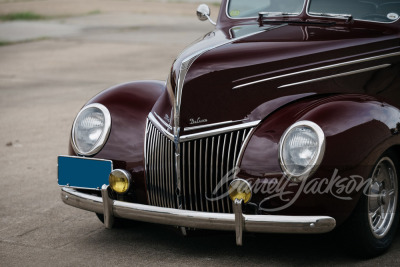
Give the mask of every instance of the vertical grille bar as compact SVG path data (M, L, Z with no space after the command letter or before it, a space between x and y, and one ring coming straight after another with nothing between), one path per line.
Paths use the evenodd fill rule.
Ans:
M162 171L164 181L165 191L164 189L165 198L167 205L167 207L171 207L172 205L171 201L170 200L170 192L168 166L168 141L167 139L163 139L164 145L163 144L164 158L164 164L163 173Z
M162 145L163 157L162 159L163 163L163 167L161 172L162 176L161 177L163 181L164 195L165 203L167 207L171 207L171 204L169 200L169 195L168 176L167 157L166 152L167 154L168 149L167 148L167 141L164 137L162 140Z
M185 169L185 164L181 164L182 168L183 166L182 179L182 184L183 192L183 196L186 196L186 189L185 176L186 178ZM182 159L184 159L186 155L185 154L185 143L183 143L182 146L183 147L182 152ZM186 199L187 198L183 197L183 202L184 208L185 210L189 209L187 207Z
M173 170L172 165L173 167L173 156L170 156L174 154L173 153L172 147L173 145L171 141L169 139L168 142L168 176L169 180L168 181L169 185L170 199L171 204L170 208L171 208L175 207L174 192L174 187Z
M205 153L205 169L204 173L205 187L205 195L206 211L209 212L209 206L208 202L207 197L209 197L208 189L208 185L207 187L208 182L206 182L210 179L207 179L208 171L207 166L208 168L208 140L210 139L206 139L205 142L206 142Z
M189 193L188 197L189 199L190 210L193 210L192 199L193 195L192 194L192 185L191 168L192 162L191 158L191 154L190 143L187 143L188 147L188 177L187 175L188 179Z
M210 198L214 197L212 196L213 188L213 176L214 156L214 137L212 137L211 142L211 153L210 170L210 176L208 180L210 181L210 191L208 197ZM214 201L211 201L212 212L214 212Z
M202 173L202 168L203 160L202 156L203 140L200 140L199 158L200 160L199 169L199 187L200 191L199 195L200 199L200 210L203 211L204 211L203 204L204 197L202 187L202 178L203 180Z
M145 168L146 174L148 174L149 158L149 152L148 154L149 148L149 141L148 139L150 135L151 125L149 122L149 120L147 120L146 124L145 141L145 151L144 155L145 161ZM147 184L147 193L146 191L148 203L150 203L150 195L149 184Z
M240 136L240 132L237 132L236 136L236 140L234 152L234 159L233 164L236 165L238 153L239 153L238 150L238 143Z
M159 166L158 164L158 169L157 176L158 182L159 188L158 186L159 191L160 205L163 205L161 206L166 207L163 195L164 195L163 189L165 189L165 187L163 185L162 173L163 167L162 156L163 148L162 144L161 133L159 133L158 136L158 146L157 148L159 157L158 160Z
M219 187L219 185L221 182L221 181L225 175L224 169L225 157L225 153L226 141L227 135L224 135L223 140L222 152L221 161L221 165L219 181L217 186ZM220 190L221 190L219 194L221 195L225 193L224 186L224 184L221 184L221 186ZM225 207L223 199L221 199L222 210L224 214L225 212Z
M161 189L162 187L160 181L160 172L162 167L161 166L161 160L160 149L158 148L162 147L160 145L160 139L161 133L159 132L157 132L156 147L155 146L156 153L157 163L156 180L155 178L157 185L157 205L161 206L162 207L166 207L162 204L161 199L161 193L162 195Z
M215 174L215 184L213 190L213 197L216 197L216 193L215 190L217 186L219 178L218 176L219 164L219 158L220 142L221 136L218 136L217 146L216 151L217 151L216 154L217 154L216 157L215 165L216 169ZM220 212L219 205L218 201L216 201L217 212L219 213ZM215 192L215 196L214 194Z
M230 172L233 171L234 166L230 165L231 149L232 146L233 132L230 135L229 142L227 158L226 175ZM229 197L226 197L226 201L228 209L228 213L232 213L231 208L230 201L231 201ZM229 189L229 182L228 177L226 177L226 180L225 189L227 193ZM229 167L232 166L232 168ZM231 174L232 176L232 173Z
M194 141L194 159L194 163L195 163L193 167L194 169L194 175L193 173L194 179L194 196L195 202L194 200L196 211L200 210L198 208L198 202L197 200L201 201L202 200L198 198L197 192L197 178L196 180L197 175L196 171L197 161L197 156L196 158L197 152L196 146L197 148L197 141Z

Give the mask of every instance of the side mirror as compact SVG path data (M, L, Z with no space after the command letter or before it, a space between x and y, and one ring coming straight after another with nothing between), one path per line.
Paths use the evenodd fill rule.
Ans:
M202 4L198 6L197 10L197 14L198 18L200 21L204 21L209 20L213 25L217 25L216 24L210 17L210 13L211 13L209 6L205 4Z

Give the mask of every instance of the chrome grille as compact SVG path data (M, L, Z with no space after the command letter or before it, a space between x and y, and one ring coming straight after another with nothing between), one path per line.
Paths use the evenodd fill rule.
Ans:
M180 143L181 163L182 209L188 210L199 211L227 213L232 213L232 205L228 195L221 199L218 197L227 192L229 183L225 182L221 188L215 192L214 191L222 179L229 173L231 174L234 170L241 146L251 129L248 128ZM148 197L150 205L173 208L178 208L177 198L175 194L176 182L176 178L174 168L175 164L174 149L174 143L164 135L149 121L147 125L146 141L145 143L146 151L145 155L146 167L146 176L148 193Z
M155 127L150 123L148 123L147 128L145 144L146 151L145 156L147 188L147 192L150 205L162 207L177 208L177 201L175 193L175 189L176 185L174 171L174 143L166 137Z

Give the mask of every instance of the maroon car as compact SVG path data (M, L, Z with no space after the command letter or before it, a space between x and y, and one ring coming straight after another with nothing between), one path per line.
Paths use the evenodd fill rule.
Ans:
M200 20L207 20L216 25L214 30L183 51L174 62L167 81L140 81L121 84L104 91L90 100L77 115L72 127L69 156L60 156L58 180L63 201L68 205L95 212L108 229L121 219L128 219L177 226L185 233L187 229L207 229L235 231L237 244L242 245L243 232L284 233L326 233L339 227L354 249L366 256L373 256L384 252L393 241L399 222L400 120L400 0L223 0L216 24L211 20L208 7L200 4L197 13Z

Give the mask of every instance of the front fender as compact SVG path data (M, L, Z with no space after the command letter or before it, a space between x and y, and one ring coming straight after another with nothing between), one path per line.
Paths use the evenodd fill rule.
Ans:
M154 105L165 89L165 82L157 81L139 81L121 84L110 88L93 97L86 105L94 103L100 103L107 107L110 112L112 120L112 124L109 137L103 149L97 154L94 157L113 161L114 168L120 168L128 170L132 175L135 185L135 192L139 202L146 203L145 193L144 168L144 141L146 121L147 117ZM70 155L75 155L71 145L69 151Z
M354 208L361 194L361 191L351 190L345 193L344 183L337 185L341 178L348 178L355 177L362 184L361 177L366 180L372 171L373 166L383 152L395 145L400 143L400 136L395 134L396 124L400 122L400 110L375 98L362 95L336 95L322 98L311 97L288 105L270 115L257 127L248 143L241 159L239 177L245 178L259 187L252 200L259 206L259 210L265 213L308 215L322 214L335 217L339 223L345 220ZM279 142L286 129L296 121L308 120L318 124L324 132L326 137L326 148L323 160L316 173L303 184L290 183L288 179L282 173L278 157ZM321 184L322 180L335 182L333 185ZM275 186L271 185L280 183L281 187ZM275 189L268 190L268 185Z

